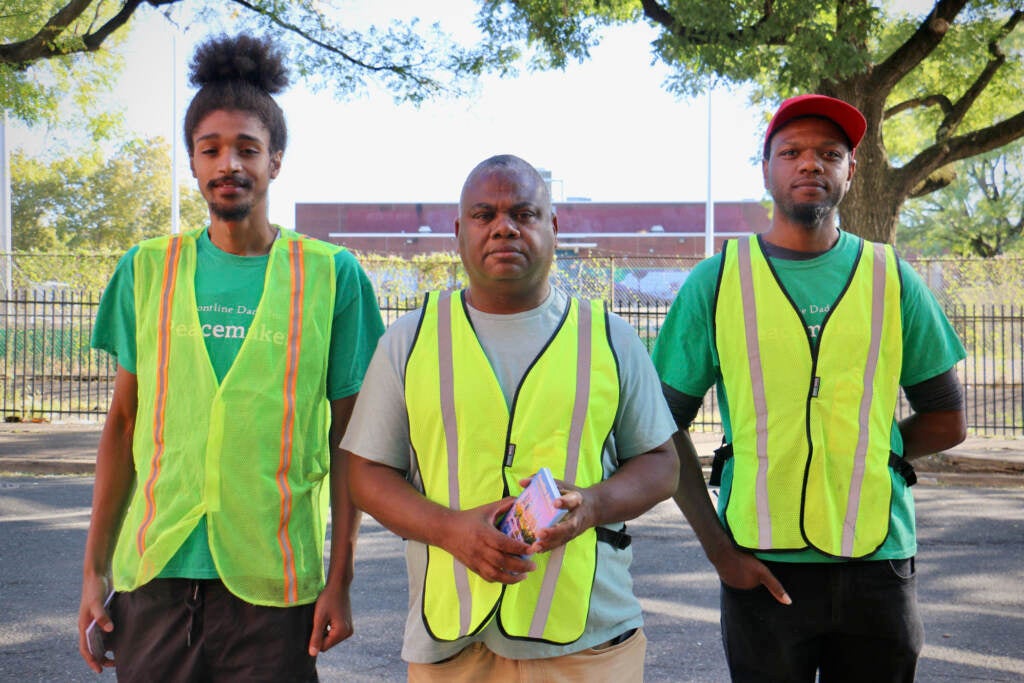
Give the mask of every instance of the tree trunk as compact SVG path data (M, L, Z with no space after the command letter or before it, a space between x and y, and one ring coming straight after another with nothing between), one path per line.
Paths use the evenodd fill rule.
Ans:
M874 242L894 243L899 211L909 189L902 186L904 182L897 170L892 168L882 139L882 122L884 117L885 95L865 76L848 79L840 83L821 83L818 91L844 100L857 107L867 118L867 130L855 153L856 167L849 191L839 207L840 223L842 229Z
M884 165L878 164L859 163L849 191L839 207L841 229L875 242L894 243L898 221L899 211L902 205L904 196L895 185L893 172Z

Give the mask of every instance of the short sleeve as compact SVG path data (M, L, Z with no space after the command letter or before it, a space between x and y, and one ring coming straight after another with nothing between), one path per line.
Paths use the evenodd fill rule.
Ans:
M713 306L721 260L721 255L716 255L697 264L684 282L673 303L659 332L652 354L654 365L662 382L676 390L694 397L703 397L716 382L718 362L715 351Z
M966 356L962 343L934 296L914 269L901 260L900 269L903 290L901 297L903 336L903 361L900 382L901 386L911 386L945 373Z
M407 472L410 467L410 457L408 416L404 390L404 368L419 323L420 311L414 311L404 315L392 324L381 338L369 364L364 381L340 447L361 457Z
M335 257L337 283L330 353L328 363L327 396L331 401L350 396L359 391L371 357L384 328L376 297L370 281L365 272L352 254L346 250L341 250Z
M113 275L104 290L97 312L90 343L93 348L108 352L116 358L119 365L133 374L137 373L136 364L136 323L134 299L134 256L139 247L133 247L120 260Z
M620 399L614 429L617 457L624 460L647 452L668 441L677 429L663 395L660 382L645 346L629 323L613 314L608 317L612 345L619 363L620 381Z

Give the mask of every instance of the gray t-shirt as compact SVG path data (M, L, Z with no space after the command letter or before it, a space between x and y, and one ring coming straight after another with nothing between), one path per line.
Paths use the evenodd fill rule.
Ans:
M410 540L406 545L410 605L401 657L409 662L435 662L455 654L471 642L481 641L497 655L514 659L543 658L573 653L596 645L642 624L641 607L633 592L629 569L633 549L617 550L599 541L597 566L586 630L577 642L564 646L505 638L493 622L476 635L454 642L437 642L428 635L422 621L422 591L426 562L426 546ZM414 311L397 320L382 337L370 364L341 447L362 457L409 473L411 459L407 413L404 396L404 371L422 311ZM658 377L643 344L626 320L609 315L610 340L619 365L620 401L612 432L606 442L602 458L606 478L618 468L618 462L648 452L670 439L676 428L662 394ZM484 313L468 306L471 322L501 386L508 406L524 373L556 329L567 303L566 295L556 289L539 307L522 313L506 315Z

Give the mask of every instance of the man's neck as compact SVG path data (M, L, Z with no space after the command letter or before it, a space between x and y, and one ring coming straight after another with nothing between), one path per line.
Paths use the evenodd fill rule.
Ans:
M467 303L475 309L486 313L507 315L532 310L543 304L550 294L551 290L550 285L545 282L543 287L533 288L524 292L494 291L471 285L466 288Z
M767 232L763 234L763 239L771 244L796 252L822 253L829 250L839 240L839 231L835 224L834 216L817 225L811 226L803 225L780 219L777 215Z
M277 234L277 230L265 216L257 220L254 214L240 221L226 221L211 215L209 234L211 242L221 250L227 253L243 256L256 256L268 254Z

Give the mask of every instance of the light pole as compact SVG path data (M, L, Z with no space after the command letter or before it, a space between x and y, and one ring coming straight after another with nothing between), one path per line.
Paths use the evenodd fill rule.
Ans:
M176 96L177 86L177 70L176 35L172 29L171 42L171 132L169 138L171 146L171 172L172 176L171 207L171 234L178 234L180 230L180 221L179 204L180 196L178 174L178 137L175 133L177 112L177 100Z
M12 280L12 219L10 166L6 132L7 128L7 114L5 110L0 118L0 249L3 253L2 278L3 294L5 298L11 296Z
M714 205L712 195L712 81L709 73L707 80L707 90L706 94L707 108L707 186L705 216L705 257L711 257L714 253Z

